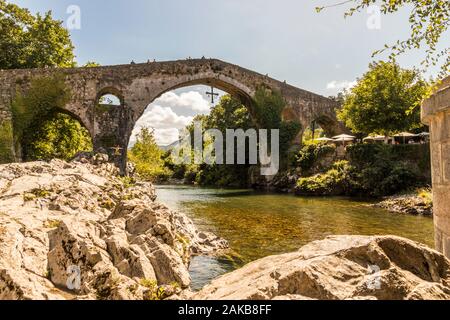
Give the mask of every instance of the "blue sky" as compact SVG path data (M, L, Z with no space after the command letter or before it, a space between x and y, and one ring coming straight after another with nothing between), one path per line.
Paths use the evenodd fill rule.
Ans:
M291 84L326 96L334 95L343 87L348 86L366 71L373 51L397 40L406 38L409 33L408 17L406 11L388 17L382 16L380 22L381 29L369 29L366 24L370 16L366 11L346 19L342 16L346 6L331 8L319 14L314 11L315 6L340 2L332 0L280 0L276 1L256 0L127 0L15 0L14 2L34 12L52 10L55 17L66 21L69 16L66 12L69 5L78 5L81 10L81 29L70 31L76 48L77 61L82 64L91 59L103 65L128 63L132 60L143 63L149 59L164 60L184 59L188 57L212 57L234 63ZM418 66L422 55L420 51L406 54L399 61L403 67ZM440 42L449 44L450 38L448 32ZM198 90L204 97L204 87Z

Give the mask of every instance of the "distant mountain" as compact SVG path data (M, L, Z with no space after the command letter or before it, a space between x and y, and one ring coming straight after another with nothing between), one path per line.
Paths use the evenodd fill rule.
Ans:
M164 151L168 151L173 149L175 147L179 145L180 141L176 141L171 144L164 146L159 146L160 149Z

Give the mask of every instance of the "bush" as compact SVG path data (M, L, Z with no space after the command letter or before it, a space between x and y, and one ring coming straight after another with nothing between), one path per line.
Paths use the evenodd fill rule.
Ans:
M377 196L386 195L391 195L397 192L408 189L416 185L417 180L417 176L407 165L400 163L394 166L390 171L388 175L374 188L373 194Z
M395 194L395 193L415 187L420 180L415 172L410 169L407 164L386 161L384 162L380 161L376 162L371 166L361 169L349 164L347 161L339 161L333 164L332 168L325 173L315 175L310 177L302 178L298 179L296 190L298 194L327 195L359 195L377 197Z
M374 144L356 144L347 147L348 156L354 169L354 175L361 186L361 189L365 194L376 197L394 194L408 189L425 185L429 183L430 169L430 158L429 145L396 145Z
M248 165L202 165L200 170L196 173L195 182L200 185L208 186L229 187L248 187Z
M352 180L350 176L352 168L347 161L337 161L332 167L332 168L325 173L299 179L297 183L296 192L298 194L321 195L335 195L348 194L352 188Z
M304 171L310 171L319 159L335 152L335 147L331 145L315 144L310 144L303 147L298 153L296 157L296 163L298 167L299 167Z
M433 203L433 198L431 188L427 187L425 188L421 188L417 190L417 196L422 199L426 206L428 206L432 207Z

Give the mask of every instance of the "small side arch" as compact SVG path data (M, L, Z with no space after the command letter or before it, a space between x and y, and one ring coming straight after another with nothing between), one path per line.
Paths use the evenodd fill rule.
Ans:
M98 91L96 98L96 104L105 105L123 106L124 104L124 96L121 90L118 89L114 87L105 87ZM113 97L113 99L112 103L102 103L102 98L109 96Z

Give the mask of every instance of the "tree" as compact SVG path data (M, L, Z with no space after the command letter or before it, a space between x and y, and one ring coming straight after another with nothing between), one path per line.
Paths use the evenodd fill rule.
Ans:
M24 93L19 91L12 103L12 108L14 135L16 148L21 147L23 160L33 160L40 159L49 160L53 158L57 158L69 160L79 151L88 151L92 149L92 143L89 134L85 128L76 120L67 115L59 114L70 99L71 95L70 91L67 87L62 76L58 74L52 77L48 77L36 78L32 80L30 88Z
M395 57L409 50L425 47L426 55L421 64L426 68L431 65L437 65L442 59L441 71L440 76L442 77L448 74L450 70L450 46L438 51L438 43L443 34L447 31L450 24L450 1L446 0L347 0L327 6L319 7L315 8L319 12L326 8L336 6L352 3L352 7L345 13L345 17L350 16L365 9L374 4L379 4L381 12L386 15L395 13L404 7L411 10L409 16L409 23L411 28L411 32L409 38L405 40L398 40L395 44L389 45L385 45L385 48L374 52L374 56L389 49L390 53L390 60L394 60Z
M420 117L420 105L423 98L428 90L428 85L420 76L418 70L409 70L400 68L397 63L379 62L369 64L369 69L351 90L346 95L342 109L338 113L338 118L344 122L346 126L355 132L370 133L377 133L387 135L396 132L421 128Z
M156 143L153 130L143 127L137 136L137 141L128 153L129 160L135 165L136 171L141 177L150 181L154 181L169 176L170 172L167 168L164 167L163 152Z
M48 77L36 78L31 81L31 86L25 93L18 91L15 98L12 102L11 109L13 117L14 137L15 135L16 142L21 142L25 132L30 131L29 128L34 124L40 123L47 118L53 109L62 109L70 99L71 95L70 91L64 82L64 78L59 74L52 77Z
M224 133L226 129L241 129L246 130L251 127L251 120L250 115L247 108L238 100L229 95L224 95L221 99L219 103L211 109L210 115L206 117L206 124L205 122L206 129L218 129Z
M242 187L247 185L247 178L249 169L249 165L244 164L240 165L212 164L190 164L174 165L168 157L166 161L166 166L174 172L174 177L179 178L183 178L188 182L195 182L201 185L229 186ZM226 129L242 129L245 131L252 127L252 123L249 111L239 100L234 98L230 95L224 95L218 104L213 107L209 115L197 115L194 119L195 122L201 122L205 131L211 129L217 129L221 131L224 137L226 137ZM192 139L194 132L194 124L192 123L186 127ZM213 143L213 139L205 139L203 142L205 149L209 144ZM226 150L226 141L224 140L223 150ZM235 155L237 151L237 145L235 145Z
M29 132L30 137L25 140L29 142L29 145L25 146L27 160L49 160L56 158L66 160L70 160L80 151L92 151L92 142L88 131L75 119L68 115L60 113L54 113L46 120L41 123Z
M253 107L257 123L261 128L270 129L279 129L280 147L279 145L280 155L286 155L293 139L297 136L301 128L301 124L296 121L284 121L282 118L282 111L285 107L286 103L280 92L274 91L264 87L259 87L256 91L253 101Z
M21 8L17 5L8 3L4 0L0 0L0 69L11 69L53 67L70 67L75 66L73 49L75 49L71 41L69 32L62 26L62 21L53 20L51 10L43 15L39 14L33 15L27 9Z

